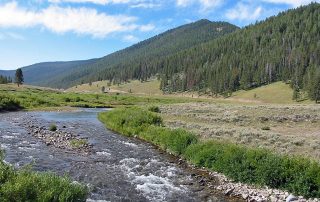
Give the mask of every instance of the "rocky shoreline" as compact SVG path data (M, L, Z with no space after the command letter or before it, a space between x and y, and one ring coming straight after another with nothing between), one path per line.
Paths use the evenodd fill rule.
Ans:
M198 183L211 189L218 193L222 193L226 196L242 200L249 202L307 202L320 202L320 200L316 198L312 199L307 199L302 196L295 196L285 191L276 189L272 189L268 187L258 187L251 185L246 184L232 181L224 175L219 173L210 171L205 168L199 168L191 165L183 159L176 159L177 163L181 166L191 171L196 179L197 179Z
M20 126L26 129L29 134L35 137L40 140L48 146L66 150L76 152L82 155L89 155L92 151L92 145L89 144L85 138L80 137L80 135L75 133L71 131L65 126L58 127L55 131L50 131L49 126L39 122L39 120L32 115L28 115L28 118L24 119L21 121L16 121L12 120Z

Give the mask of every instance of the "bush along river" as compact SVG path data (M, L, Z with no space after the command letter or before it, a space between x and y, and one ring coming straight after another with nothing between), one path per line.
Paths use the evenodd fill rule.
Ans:
M212 187L216 185L215 178L210 176L207 172L196 170L180 160L157 149L153 146L140 140L124 137L108 130L97 120L97 113L105 109L80 109L74 112L16 112L0 114L0 138L1 148L5 150L5 161L18 168L30 164L35 171L51 171L62 175L66 174L76 181L86 184L91 192L87 201L212 201L240 201L240 199L228 197L215 191Z

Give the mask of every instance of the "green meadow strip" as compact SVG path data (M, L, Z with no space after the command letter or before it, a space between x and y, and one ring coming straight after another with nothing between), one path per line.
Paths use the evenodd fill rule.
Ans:
M14 169L12 166L8 165L3 162L3 156L1 151L0 154L0 201L5 202L15 202L26 201L43 202L50 201L77 202L86 201L87 196L88 192L87 187L78 183L74 183L67 177L61 177L52 173L37 172L31 171L30 167L19 170Z
M320 197L320 164L305 158L289 156L277 154L267 150L246 147L234 144L216 141L200 141L194 134L182 129L170 129L163 126L162 118L156 113L136 107L130 108L120 108L114 109L108 112L99 113L99 120L105 124L107 128L127 136L140 138L152 143L169 152L182 157L186 159L194 165L216 171L224 174L235 181L286 190L295 194L307 197Z

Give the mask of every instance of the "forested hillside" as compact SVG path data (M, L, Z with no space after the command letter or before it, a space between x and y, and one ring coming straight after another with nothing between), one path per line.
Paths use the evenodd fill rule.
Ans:
M159 62L163 61L167 56L175 54L178 52L211 40L232 32L239 28L226 22L211 22L208 20L201 20L194 23L188 24L168 31L132 46L104 57L92 64L82 66L66 76L50 82L50 86L57 87L67 87L82 83L87 83L91 81L104 80L108 79L117 82L122 82L133 78L137 78L143 81L150 77L152 75L157 73Z
M139 79L143 81L150 76L158 73L161 77L161 89L166 92L193 90L209 92L215 94L226 94L239 89L248 89L282 80L290 83L295 90L294 96L298 99L301 90L306 91L311 99L320 100L320 5L315 2L310 5L287 11L258 23L244 28L227 35L180 52L165 56L161 50L168 51L168 47L172 42L163 44L163 46L150 46L142 51L137 51L133 54L127 53L144 45L152 42L156 37L120 52L114 54L95 64L97 72L89 74L88 80L96 80L105 79L115 82L122 82L132 79ZM119 62L109 66L110 57L115 57L124 58ZM185 40L189 43L188 38L184 36L174 35L180 40ZM157 50L152 54L143 54L154 49ZM77 78L77 74L68 79ZM123 57L128 54L133 57ZM215 30L220 30L219 25ZM204 24L207 21L199 21Z
M241 30L226 36L173 56L168 58L164 61L162 67L158 66L162 73L162 90L167 91L202 90L209 90L214 93L226 93L240 89L247 89L280 80L291 82L292 86L296 92L296 96L299 96L299 91L302 89L309 93L310 98L319 100L320 76L320 5L315 2L307 6L281 13L276 17L272 17L255 25L246 27Z

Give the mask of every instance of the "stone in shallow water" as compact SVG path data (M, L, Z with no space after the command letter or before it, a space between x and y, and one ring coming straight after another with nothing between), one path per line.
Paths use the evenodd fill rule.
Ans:
M286 202L289 202L298 200L298 198L291 194L286 198Z

